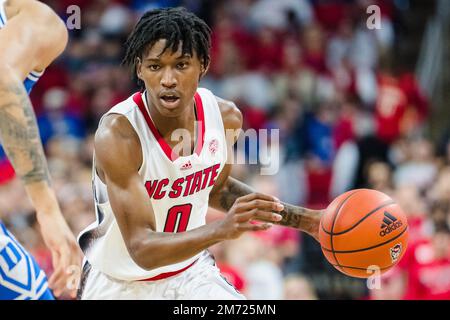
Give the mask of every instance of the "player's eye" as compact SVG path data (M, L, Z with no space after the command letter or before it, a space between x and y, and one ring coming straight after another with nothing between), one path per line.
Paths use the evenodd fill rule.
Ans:
M187 68L188 64L187 62L180 62L177 64L177 68L179 69L183 69Z
M156 71L159 70L160 66L156 64L152 64L147 67L152 71Z

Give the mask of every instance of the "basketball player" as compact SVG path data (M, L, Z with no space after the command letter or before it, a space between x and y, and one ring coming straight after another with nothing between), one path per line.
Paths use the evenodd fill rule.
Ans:
M52 254L54 271L48 283L46 277L30 254L26 252L13 236L0 221L0 299L54 299L48 287L52 288L54 296L59 296L65 291L74 297L74 289L66 291L67 285L73 276L69 267L80 265L81 256L75 239L62 215L50 183L50 178L32 106L27 95L42 74L45 68L64 50L68 37L65 25L49 7L37 1L31 0L0 0L0 139L3 147L18 176L22 179L27 193L35 209L43 238Z
M269 229L273 223L297 228L317 238L320 212L280 203L275 197L254 192L250 187L230 177L231 164L226 162L233 140L227 145L225 130L239 130L242 125L242 115L233 103L214 96L208 89L198 88L199 81L209 67L210 29L201 19L181 8L151 10L144 14L127 41L127 50L124 62L130 66L144 89L115 106L102 117L95 138L93 173L94 196L96 204L97 221L80 234L79 243L86 256L80 293L81 299L245 299L242 295L224 280L207 249L211 246L225 240L238 238L243 232ZM207 225L204 220L209 206L227 213L224 219ZM193 139L174 140L171 135L180 133L180 129Z

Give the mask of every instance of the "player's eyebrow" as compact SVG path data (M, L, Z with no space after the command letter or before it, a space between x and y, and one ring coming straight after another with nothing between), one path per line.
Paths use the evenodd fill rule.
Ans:
M147 62L158 62L162 59L158 58L145 58L144 61Z
M188 53L184 53L186 54L181 55L175 59L179 60L181 59L188 58L186 59L192 58L192 55Z
M152 57L148 58L145 58L144 61L147 62L160 62L161 60L161 58L157 57ZM177 60L185 59L189 59L193 56L187 53L183 55L181 55L175 58Z

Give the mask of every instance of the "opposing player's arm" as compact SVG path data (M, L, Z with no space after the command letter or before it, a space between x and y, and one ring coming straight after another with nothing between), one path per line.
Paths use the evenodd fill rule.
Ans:
M17 1L16 6L17 13L8 19L8 23L0 31L0 139L9 159L17 173L22 179L27 187L27 191L38 211L44 211L55 204L53 200L44 202L47 197L50 179L34 113L31 103L24 87L23 81L30 71L37 70L42 70L64 50L67 42L67 31L63 22L49 7L39 1Z
M234 178L230 177L230 173L232 168L232 159L228 159L227 163L216 181L215 185L210 194L210 206L220 211L227 212L238 198L256 192L251 187L241 182ZM318 226L322 212L288 204L281 202L285 208L279 213L282 219L274 223L284 226L296 228L311 235L318 240ZM227 136L230 141L227 141L230 150L237 140L242 127L242 115L240 111L234 103L220 98L216 97L221 111L224 127L228 132ZM232 156L232 152L228 152L228 157ZM235 134L231 134L234 130Z
M15 12L13 16L9 18L7 24L1 29L0 36L0 63L2 68L9 67L23 81L31 71L40 71L44 69L57 57L64 51L68 41L68 33L65 24L51 8L41 2L33 0L17 0L11 2Z
M41 2L28 0L9 1L14 14L9 16L7 24L0 31L0 140L5 151L17 174L24 182L26 191L36 211L36 216L41 229L41 233L46 244L51 251L54 271L49 280L49 286L53 289L53 293L58 296L67 289L67 284L71 282L69 268L81 265L81 253L73 235L63 217L60 211L55 194L50 185L50 178L34 112L23 82L29 72L42 70L65 49L67 41L67 33L64 24L50 8ZM75 296L76 288L71 287L71 295Z
M193 256L212 245L220 241L237 237L243 232L251 230L263 230L269 228L267 224L255 226L247 221L256 214L261 214L255 206L246 204L258 197L255 195L250 195L239 201L242 205L233 209L235 214L223 220L181 233L174 233L155 232L156 228L154 212L143 181L138 172L142 162L142 153L138 136L127 119L121 115L114 114L106 117L99 127L95 137L96 168L106 184L110 203L129 253L133 260L141 267L145 269L151 269L183 261ZM265 214L272 215L271 211ZM258 208L263 212L263 208Z

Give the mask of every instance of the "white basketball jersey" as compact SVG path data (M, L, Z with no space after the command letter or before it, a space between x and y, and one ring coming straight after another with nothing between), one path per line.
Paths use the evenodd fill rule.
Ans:
M177 156L159 133L151 119L145 97L145 93L137 93L112 108L105 115L113 113L125 115L139 137L142 149L143 161L139 173L146 188L154 212L157 232L181 232L204 226L210 192L227 159L227 150L224 127L218 104L214 95L207 89L199 88L195 96L195 107L197 119L196 151L190 156ZM111 277L123 280L139 280L151 278L163 273L181 270L196 261L201 253L185 261L151 270L144 270L134 262L128 252L109 202L106 186L95 173L95 156L94 154L93 175L93 187L97 220L79 235L79 243L91 265Z

